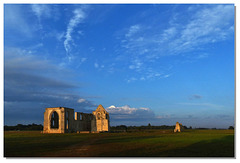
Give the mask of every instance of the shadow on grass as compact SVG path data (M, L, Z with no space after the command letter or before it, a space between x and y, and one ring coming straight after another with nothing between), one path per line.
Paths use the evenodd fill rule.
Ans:
M168 150L164 150L162 145L158 147L159 146L151 147L144 147L136 148L129 150L123 151L120 153L115 153L112 155L109 153L102 154L108 157L234 157L234 137L235 136L231 135L230 136L226 136L220 139L216 139L207 141L201 141L197 143L191 144L191 145L179 148L176 148ZM170 147L166 146L164 147L168 148Z
M162 136L164 135L137 133L137 135L133 134L95 134L81 135L77 134L61 135L44 135L29 137L27 133L25 136L18 136L16 133L15 137L4 137L4 157L22 157L20 156L26 157L45 156L43 155L49 152L57 152L66 149L72 145L77 145L81 146L94 139L95 143L90 143L87 151L89 156L94 157L234 157L234 135L225 136L218 134L218 138L214 139L208 135L203 134L203 140L202 136L198 137L190 137L186 140L184 133L178 136L176 135L167 141L163 141L163 138L169 135ZM62 156L60 152L58 156ZM81 153L84 151L77 151ZM210 138L207 141L206 138Z
M192 145L180 148L164 151L161 154L160 152L160 156L173 157L234 157L234 136L232 135L228 135L230 136L226 136L220 139L216 139L209 141L201 141Z

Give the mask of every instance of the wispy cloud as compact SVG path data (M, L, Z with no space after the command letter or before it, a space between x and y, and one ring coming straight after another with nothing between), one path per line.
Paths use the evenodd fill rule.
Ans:
M99 66L99 65L96 61L94 64L95 69L96 68L100 67Z
M138 25L133 25L130 27L125 35L127 37L131 37L139 31L140 31L140 27L141 29L140 25L136 24Z
M212 43L228 39L233 33L233 30L231 30L234 25L234 6L232 5L217 5L212 7L208 7L193 13L192 17L190 17L189 22L186 24L181 28L178 27L178 33L181 35L178 35L174 41L170 43L171 49L171 51L170 49L171 54L178 54L184 52L192 51L195 47L204 45L205 44ZM174 27L169 27L172 28Z
M161 79L168 78L173 74L161 73L154 71L146 71L144 75L142 74L139 76L136 75L132 77L126 79L127 83L131 83L137 81L141 81L152 80Z
M38 22L38 26L41 33L41 36L42 40L44 36L43 33L43 26L41 22L41 20L43 17L47 17L47 18L51 17L52 14L51 11L50 5L38 4L35 4L31 5L32 12L36 15Z
M137 79L138 78L132 77L126 80L129 84L130 83L137 80Z
M177 55L182 57L187 56L188 61L191 58L195 60L207 58L210 55L205 52L203 46L226 40L233 37L234 29L234 5L210 5L199 8L186 10L187 11L177 11L180 13L174 13L172 17L169 21L169 25L164 28L160 25L156 23L145 24L144 21L139 24L131 25L122 36L121 44L125 51L130 57L127 58L130 59L128 68L133 71L135 71L143 76L141 79L146 79L154 74L164 74L165 78L169 77L173 73L161 67L159 70L159 66L155 63L160 63L163 58L167 56L175 56ZM155 69L156 73L151 73L150 69ZM183 16L185 21L180 21ZM163 66L168 66L164 62ZM196 50L200 50L196 54ZM184 17L185 13L187 16Z
M101 70L105 67L104 64L100 64L96 61L94 64L94 67L99 70Z
M73 11L74 16L71 18L67 27L67 30L65 35L64 46L68 60L71 61L72 58L70 53L71 49L71 45L73 42L72 33L74 32L74 28L85 19L86 15L82 8L78 8Z
M132 63L129 67L129 69L135 69L136 71L140 71L141 69L142 63L143 65L142 61L138 60L140 59L135 59L135 61L134 59Z
M34 4L32 5L31 6L32 10L36 16L37 16L39 21L40 21L40 20L42 16L46 17L50 17L51 16L51 12L50 5L38 4Z

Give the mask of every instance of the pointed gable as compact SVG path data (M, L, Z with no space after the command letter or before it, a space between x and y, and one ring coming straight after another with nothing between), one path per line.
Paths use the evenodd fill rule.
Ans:
M104 108L101 104L100 104L95 111L92 112L94 117L93 124L94 129L93 130L100 132L105 131L109 131L109 114ZM94 126L95 124L95 128Z
M106 111L102 105L101 104L97 107L96 112L105 112L103 111L107 112Z

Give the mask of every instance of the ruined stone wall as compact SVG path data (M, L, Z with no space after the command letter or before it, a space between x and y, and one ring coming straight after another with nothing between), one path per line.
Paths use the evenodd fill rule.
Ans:
M183 125L181 123L177 122L176 121L176 125L174 131L175 132L182 132L184 129Z
M91 122L91 132L97 132L96 119L95 115L93 113L93 118Z
M92 131L98 132L102 132L109 131L109 113L104 109L102 105L99 105L97 109L95 110L97 111L93 111L94 121L92 122L93 124L92 123L93 128Z
M91 114L79 112L74 112L74 110L69 108L62 107L50 108L46 108L44 114L44 126L43 133L67 133L88 131L89 132L98 132L109 131L109 115L106 111L102 106L103 105L99 105L97 109Z
M46 133L60 133L71 132L73 129L74 128L73 109L65 108L61 107L57 107L55 108L46 108L44 114L44 128L43 132ZM68 119L66 122L66 116L68 113ZM55 123L55 126L53 126L53 123ZM68 125L67 123L68 121Z
M76 132L83 131L91 131L91 121L93 116L92 115L92 114L85 113L79 112L75 112L75 128Z
M65 110L64 114L65 122L64 121L65 125L64 123L65 129L65 133L70 133L75 132L75 125L74 114L74 110L72 109L66 108L63 110Z

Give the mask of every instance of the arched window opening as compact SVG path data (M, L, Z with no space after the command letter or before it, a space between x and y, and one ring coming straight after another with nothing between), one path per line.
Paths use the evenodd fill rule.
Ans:
M69 120L67 118L66 123L66 128L68 131L69 127Z
M59 117L56 111L54 111L51 116L51 126L49 127L54 128L59 128Z
M97 115L97 119L100 120L101 118L101 113L98 113Z
M80 116L80 120L83 120L83 117L81 113Z
M68 131L69 127L69 113L70 112L66 111L66 128Z

